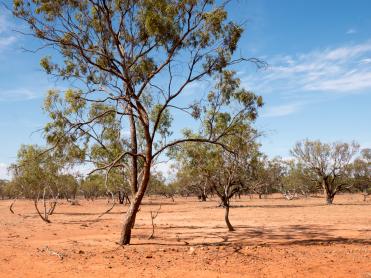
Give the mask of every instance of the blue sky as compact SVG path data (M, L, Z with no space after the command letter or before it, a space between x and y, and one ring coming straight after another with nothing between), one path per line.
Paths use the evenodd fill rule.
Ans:
M306 138L327 141L358 141L362 147L371 147L371 1L343 1L265 0L232 1L229 7L230 16L238 22L245 22L245 32L240 44L240 52L246 56L263 58L269 65L268 70L258 71L247 65L241 65L236 69L245 87L263 96L266 104L255 126L266 134L262 139L263 150L272 157L278 155L287 157L290 149L296 141ZM22 48L37 48L37 42L12 31L14 29L23 30L24 26L13 19L9 13L0 6L0 174L0 178L6 177L6 167L15 160L17 150L21 144L42 143L42 134L36 131L42 128L47 119L42 110L43 98L48 88L60 86L43 73L39 65L39 59L49 53L43 51L36 53L24 52Z

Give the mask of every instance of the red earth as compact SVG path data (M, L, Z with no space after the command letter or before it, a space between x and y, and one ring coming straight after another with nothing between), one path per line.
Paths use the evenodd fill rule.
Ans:
M363 196L346 194L335 197L334 206L325 206L323 198L313 197L288 201L275 194L264 199L244 197L240 199L234 199L230 215L231 222L236 228L236 232L228 232L224 222L224 210L219 207L216 199L201 203L195 198L175 198L175 201L161 197L147 197L142 204L132 236L132 245L123 247L116 245L120 235L120 229L127 205L116 205L111 212L97 220L98 216L110 206L106 200L87 201L81 200L80 205L74 206L62 200L51 217L52 224L45 223L36 215L32 201L18 200L14 207L15 214L9 213L10 200L0 200L0 277L199 277L354 277L371 278L371 201L363 202ZM150 212L158 210L161 204L161 208L156 219L154 239L148 239L152 229Z

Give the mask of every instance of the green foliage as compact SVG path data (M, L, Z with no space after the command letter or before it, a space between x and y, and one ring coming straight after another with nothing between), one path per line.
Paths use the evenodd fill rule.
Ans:
M172 195L171 192L170 188L166 185L165 180L165 179L161 173L159 172L155 173L151 176L151 177L147 193L150 195L162 195L166 197Z
M45 110L51 120L45 128L47 142L55 148L55 152L70 162L92 163L100 170L110 174L112 170L125 177L129 177L133 194L137 194L125 227L132 227L134 219L151 177L151 168L157 158L168 149L185 142L218 144L225 139L225 145L245 125L256 118L258 109L262 104L261 98L240 87L240 81L230 67L240 62L248 60L260 66L264 64L257 59L236 58L235 54L243 29L237 24L229 20L225 5L211 0L185 0L181 1L165 0L115 1L53 1L15 0L13 14L28 24L33 35L57 51L62 57L45 58L40 61L46 72L75 83L81 90L68 90L64 93L51 91L45 101ZM193 137L174 138L171 123L173 110L182 111L203 123L199 130L192 130ZM204 79L215 80L215 89L207 102L203 102L203 91L194 99L188 99L181 106L177 101L191 84ZM88 181L86 186L98 189L98 176ZM123 234L128 238L130 228Z
M336 143L328 144L317 141L304 140L303 142L298 142L292 150L291 153L308 173L317 184L322 187L327 197L327 203L331 204L333 199L337 192L344 189L348 189L352 187L351 181L349 178L349 170L353 158L359 149L359 145L354 142L350 143Z
M7 194L13 197L22 196L33 199L41 198L45 190L46 194L46 199L50 197L55 198L63 196L69 198L76 196L79 185L75 177L67 174L63 174L66 168L66 161L53 152L47 152L47 150L36 145L23 145L18 152L16 163L12 164L9 168L13 176L12 181L7 184Z
M251 193L259 194L260 199L263 194L266 195L280 190L283 186L283 170L281 161L278 158L270 160L266 157L260 154L255 157L250 166L251 168L251 177L249 180L249 187L246 189Z
M104 176L96 174L97 175L91 175L81 182L81 186L80 188L85 198L88 199L93 200L105 194L106 193L105 182Z
M179 163L180 169L177 174L178 184L182 184L187 190L199 195L211 191L217 194L221 199L223 205L227 206L229 203L229 199L242 190L246 189L251 179L251 168L253 163L260 154L258 150L258 145L255 141L257 134L249 125L235 125L233 132L231 130L231 135L223 138L222 145L214 145L200 144L196 145L189 143L185 144L177 151L175 156Z
M282 180L282 185L279 190L283 193L300 194L306 196L311 193L316 193L318 190L318 184L315 178L311 172L300 163L298 163L292 160L285 163L286 168L286 172Z
M352 179L352 183L355 189L362 191L366 193L371 193L371 149L363 149L360 156L356 159L350 167L349 170Z
M7 190L7 186L9 182L5 180L0 180L0 198L3 199L7 196L10 196L6 193L8 193Z
M9 166L13 176L13 185L16 189L16 191L21 192L24 196L35 199L41 195L44 189L48 190L50 194L57 195L57 186L56 184L58 173L60 166L57 161L49 154L44 154L45 150L35 145L23 145L18 152L16 164Z

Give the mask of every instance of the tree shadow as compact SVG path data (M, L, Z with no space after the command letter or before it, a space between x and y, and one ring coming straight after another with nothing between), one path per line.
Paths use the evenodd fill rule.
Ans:
M233 232L228 232L226 228L217 226L212 228L214 232L204 232L209 227L201 226L170 226L168 227L158 226L157 238L158 242L146 243L138 243L138 245L144 244L163 245L174 245L183 246L187 245L200 246L230 246L228 245L251 246L261 245L268 246L275 246L279 245L283 246L292 245L310 245L345 244L358 244L371 245L371 239L367 238L351 238L339 236L339 233L344 231L344 229L337 229L330 226L318 225L290 225L279 227L267 227L263 226L253 227L252 226L235 226L236 230ZM360 232L369 232L369 229L365 229ZM160 242L166 240L166 244ZM165 238L160 235L167 235ZM161 231L167 231L162 234Z
M328 206L325 204L309 204L305 205L287 204L266 204L262 205L232 205L231 208L271 208L273 209L278 208L292 208L309 207L319 207Z

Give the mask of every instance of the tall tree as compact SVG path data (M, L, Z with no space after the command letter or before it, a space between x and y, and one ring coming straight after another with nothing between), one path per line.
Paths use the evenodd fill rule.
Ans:
M332 204L335 196L338 192L346 187L352 186L349 182L349 167L352 162L352 159L359 150L359 145L355 143L334 143L330 144L322 143L319 141L313 141L305 140L302 142L298 142L292 150L291 153L314 177L317 183L323 188L327 204Z
M246 59L234 56L243 29L237 24L228 20L228 16L224 4L218 5L212 0L130 0L126 1L84 0L54 1L14 0L14 15L25 21L31 28L32 34L60 53L63 62L53 63L49 57L42 59L41 64L48 73L73 81L81 88L77 90L69 90L63 94L56 91L50 91L44 107L52 119L46 128L48 142L62 149L67 155L89 156L91 145L93 141L106 150L103 137L108 130L104 127L106 118L114 118L120 130L119 134L127 140L119 154L98 169L109 171L113 168L123 167L123 160L130 160L130 176L133 199L127 213L122 229L120 244L130 244L132 226L151 177L151 168L156 158L171 146L186 142L197 142L217 144L229 131L241 113L247 110L253 111L260 102L258 97L248 91L238 88L240 84L228 67ZM223 99L219 106L207 110L209 115L204 115L209 124L209 132L206 137L165 139L171 135L172 111L177 110L199 119L206 110L198 105L202 100L203 94L198 92L194 99L177 101L189 85L202 79L210 79L215 77L222 81L218 92L214 94L215 98ZM232 98L238 102L239 106L233 107L233 114L224 129L216 128L217 123L215 114L231 104ZM259 66L264 65L258 59L247 59ZM238 93L231 98L230 92L238 89Z

